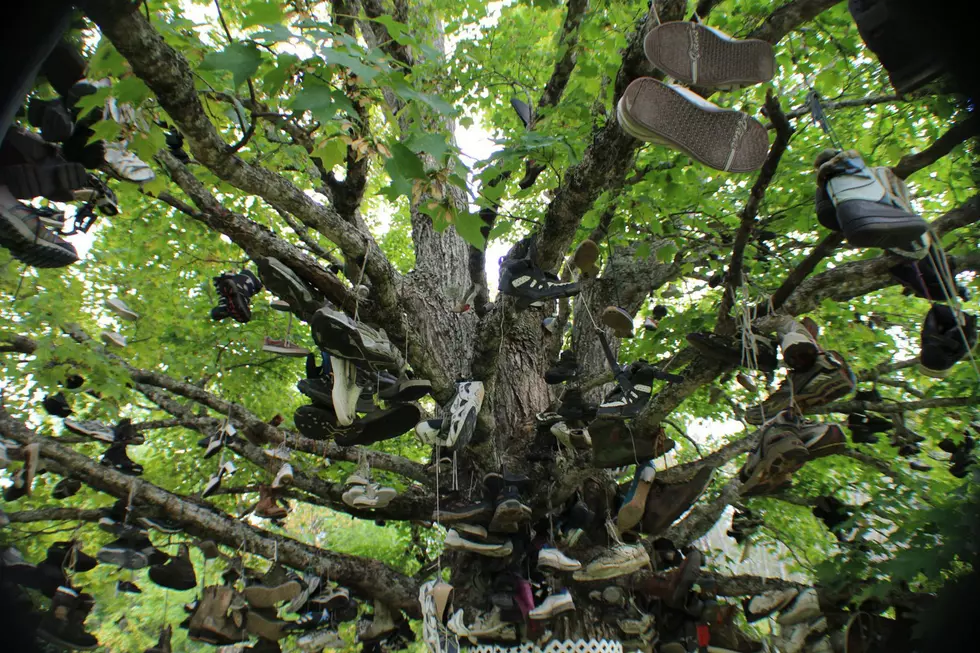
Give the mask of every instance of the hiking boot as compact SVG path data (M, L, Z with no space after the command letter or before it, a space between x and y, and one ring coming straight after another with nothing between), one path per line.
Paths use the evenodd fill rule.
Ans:
M546 371L544 377L547 384L552 385L559 384L571 380L575 378L579 370L578 365L577 356L573 350L565 350L560 353L558 362Z
M244 269L239 274L225 273L218 277L214 277L213 282L215 287L219 294L225 301L223 305L228 315L240 323L248 323L251 318L250 302L252 297L262 290L262 283L251 271ZM216 316L212 310L212 319L223 319Z
M225 476L233 473L238 470L231 461L226 461L218 470L215 475L211 476L209 480L202 491L201 498L206 498L213 495L220 487L221 483Z
M99 562L127 569L141 569L149 566L149 558L145 552L137 548L134 540L117 539L101 548L96 555Z
M607 306L603 311L600 319L605 326L613 330L613 335L618 338L632 338L634 334L633 331L633 317L624 309L617 306Z
M391 612L389 608L385 603L375 600L373 618L366 628L359 630L357 637L359 641L375 641L380 639L386 635L395 631L397 627L393 620Z
M656 472L654 465L650 461L637 466L633 481L617 514L617 527L621 534L630 530L642 520L644 513L648 494L655 478Z
M37 630L37 635L41 638L63 648L71 650L92 650L99 646L97 638L84 630L84 621L88 613L79 594L74 589L64 586L58 588L52 599L50 609L41 620Z
M124 348L127 343L125 336L113 331L104 330L100 333L100 337L105 344L120 348Z
M765 41L756 39L737 40L718 30L697 22L687 21L671 21L660 24L650 31L644 41L644 51L648 60L657 68L681 83L711 88L728 89L767 82L773 77L776 66L772 46Z
M126 418L117 423L113 428L113 442L117 444L138 446L144 444L145 440L144 436L135 429L132 424L131 419Z
M62 478L55 486L52 491L52 498L59 500L63 500L77 494L81 488L81 481L73 478Z
M631 574L650 565L650 558L643 546L639 544L634 545L618 544L605 552L588 564L586 568L574 572L573 577L575 581L588 581L609 579Z
M260 257L255 260L261 278L264 284L269 291L286 302L290 308L307 321L323 304L323 298L318 294L289 267L274 257Z
M530 611L528 616L533 620L539 620L550 619L563 613L576 610L574 604L571 594L566 590L550 595L544 600L540 606Z
M272 608L283 602L290 601L303 590L298 578L279 564L274 564L266 574L257 582L247 583L244 592L245 599L252 608Z
M567 556L558 549L553 547L544 547L539 552L536 566L540 570L547 569L562 572L576 571L580 570L582 566L579 561Z
M556 275L544 271L526 259L509 259L502 262L500 266L501 273L499 285L499 290L502 294L517 297L516 305L518 309L542 306L544 302L577 295L581 291L578 282L563 283Z
M136 312L129 308L127 304L121 299L117 297L106 299L105 304L107 308L120 317L129 321L136 321L139 316Z
M149 576L153 582L162 587L178 590L186 590L193 589L196 585L196 578L193 565L190 558L188 546L182 543L178 550L178 555L169 559L164 565L150 567Z
M818 617L822 614L816 590L812 588L807 588L798 594L793 602L784 607L777 618L777 622L782 626L786 626L798 624Z
M102 465L113 468L113 469L126 475L137 476L143 474L143 466L133 461L128 457L126 449L127 444L113 444L105 452L101 460Z
M731 339L705 332L695 332L686 335L687 341L705 357L732 365L756 368L766 372L772 372L779 366L775 346L770 338L754 334L749 334L741 339Z
M847 447L847 440L842 428L838 424L830 423L819 423L808 420L801 420L798 425L798 436L807 449L810 460L844 452Z
M454 524L462 522L481 524L488 524L495 512L492 505L487 501L471 502L459 496L448 501L440 501L439 507L433 512L432 520L443 524Z
M715 467L705 466L693 470L688 478L670 483L654 479L647 494L645 508L637 530L650 535L656 535L665 531L698 500L708 486L714 474Z
M818 170L818 184L826 183L826 193L834 207L837 220L847 242L855 247L903 247L921 237L928 230L928 223L915 212L910 203L908 191L904 183L888 168L867 166L857 151L850 150L841 153L821 164Z
M288 357L305 357L310 354L309 350L289 341L288 339L279 340L275 340L265 335L262 350L266 352Z
M497 494L495 501L495 510L489 526L490 532L516 533L519 529L521 524L529 521L531 517L531 509L521 502L517 485L508 485Z
M418 406L412 403L401 403L384 410L376 409L353 422L351 430L335 436L336 443L341 446L348 446L359 445L366 446L398 437L415 428L421 416L421 412Z
M463 538L456 529L450 529L445 539L445 548L470 552L489 557L509 557L513 552L513 545L511 541L507 540L502 543L497 543L493 542L483 543L476 542Z
M47 395L42 401L42 405L46 412L52 416L66 418L73 414L71 407L63 393L60 392L54 395Z
M468 445L476 428L477 417L482 407L484 396L484 384L479 381L463 381L456 384L456 392L450 404L443 422L437 443L450 450L457 451L461 450Z
M632 429L626 422L616 419L599 418L590 423L588 431L592 440L593 458L593 466L601 468L615 468L648 461L660 456L673 448L675 442L665 437L661 427L652 434L634 436Z
M391 343L383 330L377 330L348 316L344 313L328 306L324 306L315 312L311 324L313 338L320 349L329 352L331 356L365 365L368 369L387 369L397 374L404 366L404 360L399 352Z
M269 486L261 485L259 487L260 500L257 503L253 511L256 516L260 518L275 520L283 519L288 516L289 512L286 508L279 505L276 495Z
M719 107L683 87L665 84L652 78L644 77L632 81L617 104L617 119L623 130L633 137L677 150L714 169L727 172L749 172L761 167L768 153L769 141L765 127L746 113Z
M739 473L742 484L741 493L746 494L751 493L756 486L778 475L790 474L801 468L809 457L809 452L800 437L798 422L789 411L781 412L763 428L758 446L749 456Z
M976 346L977 340L976 316L957 310L942 304L934 304L926 316L921 330L919 371L928 376L936 378L945 378L959 360L970 355L970 351Z
M600 253L597 244L589 238L582 241L576 249L573 255L573 263L580 272L583 278L589 278L597 276L599 272L599 268L596 264L599 258Z
M801 410L816 406L820 406L847 395L855 388L856 380L845 360L838 352L831 351L819 354L813 367L805 371L793 371L788 376L763 404L753 406L746 409L744 418L749 424L762 425L765 420L790 407L791 402Z
M6 186L0 185L0 245L9 250L13 257L29 265L40 268L55 268L67 266L79 260L76 249L72 245L44 226L37 210L18 201L14 197Z

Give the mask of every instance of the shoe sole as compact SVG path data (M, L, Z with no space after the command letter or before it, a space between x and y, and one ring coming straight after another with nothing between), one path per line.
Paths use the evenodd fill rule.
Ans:
M726 40L705 26L691 22L670 22L659 25L648 34L644 41L644 51L649 61L657 68L684 84L715 88L752 85L766 82L772 79L775 71L775 61L771 44L757 39L741 40ZM695 79L690 55L694 38L698 42L697 75Z
M290 268L277 259L270 257L265 257L256 260L262 282L271 292L285 301L293 308L297 308L303 315L311 315L323 304L317 302L312 292Z
M431 393L431 382L423 380L413 380L401 383L379 392L379 397L385 401L402 402L412 402L417 401Z
M573 580L588 582L586 581L606 580L623 576L629 575L649 566L650 562L649 559L638 558L625 565L596 570L592 572L585 570L573 573Z
M294 424L302 435L313 440L326 440L340 436L353 431L353 427L342 427L337 425L330 412L324 409L309 405L300 407L294 414Z
M249 611L246 616L245 626L248 631L262 638L272 641L278 641L286 636L286 632L284 628L285 622L275 621L268 619L263 615L254 611Z
M115 549L107 550L103 549L98 552L96 556L99 562L110 565L126 569L138 570L149 566L148 557L140 551L128 549Z
M784 361L792 370L807 370L813 366L819 353L819 349L815 343L808 337L798 333L789 333L783 337L780 344Z
M573 263L583 276L590 277L597 275L599 270L596 265L600 253L597 245L592 240L586 240L581 243L575 251L573 258Z
M530 518L530 510L518 500L514 499L510 499L499 504L496 508L489 527L490 532L517 532L520 524Z
M216 283L216 289L227 301L227 308L232 318L241 323L247 323L251 318L251 311L247 301L242 298L233 280L227 279L219 279Z
M801 467L809 458L809 453L802 441L795 437L786 437L770 446L766 455L759 463L750 475L743 483L740 491L745 495L765 481L785 472L794 467Z
M833 380L810 392L804 392L794 397L796 405L802 410L815 406L822 405L847 395L853 390L854 384L841 369L842 377ZM765 407L765 415L772 417L789 407L789 397L781 398L774 406ZM764 423L761 411L750 410L746 411L744 418L747 423L758 426Z
M947 378L952 373L952 367L944 369L935 369L929 368L920 363L917 366L919 372L924 375L932 378L943 379Z
M855 199L843 202L836 207L837 217L845 238L849 244L859 247L898 248L905 247L922 236L928 230L928 223L919 216L910 214L902 209L867 200Z
M349 433L336 436L335 440L339 446L367 445L395 438L411 431L419 422L421 415L419 408L414 404L400 404L384 411L378 410L371 416L355 420L352 425L353 430Z
M614 330L616 337L623 338L629 338L633 337L633 324L632 320L617 310L607 310L602 313L601 320L604 325Z
M311 383L310 379L301 379L297 384L297 389L316 404L321 404L317 406L326 410L333 411L332 387L328 384L326 392L320 388L319 384Z
M266 352L276 354L285 357L305 358L310 353L307 349L280 346L276 345L263 345L262 349Z
M768 154L769 142L766 130L760 123L743 112L727 109L710 111L700 107L667 85L651 78L640 78L631 83L617 105L617 114L624 130L642 140L661 141L702 163L717 170L736 173L753 171L761 167ZM733 141L736 149L732 154ZM740 137L736 134L744 129Z
M617 526L622 533L630 530L639 524L645 512L647 499L653 482L641 481L638 484L630 501L623 504L618 513L617 518Z
M486 517L488 513L487 507L473 507L467 510L451 511L434 511L432 519L437 522L449 524L459 522L470 521L479 517Z
M0 245L9 250L13 257L34 267L43 268L58 268L67 266L79 260L76 252L40 238L30 230L24 222L16 217L7 215L6 211L0 210Z
M255 586L250 586L245 588L244 593L245 599L252 607L259 608L270 608L281 602L290 601L301 592L301 586L299 581L291 580L275 587Z

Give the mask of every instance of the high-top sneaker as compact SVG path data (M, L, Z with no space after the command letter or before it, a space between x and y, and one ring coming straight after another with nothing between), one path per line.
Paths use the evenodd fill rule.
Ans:
M928 225L911 207L908 191L903 182L888 168L867 166L856 150L842 152L820 165L818 172L818 186L825 182L827 195L833 205L840 229L849 243L858 247L902 247L919 238L926 232ZM826 215L826 208L818 208L818 217L821 211Z
M977 345L977 328L975 316L941 304L933 304L924 321L921 333L920 360L919 369L923 374L937 378L945 378L959 360L970 355L970 351Z
M84 630L84 621L88 613L78 592L68 587L59 587L52 600L50 610L42 619L37 632L40 637L59 646L72 650L92 650L98 646L98 639Z
M546 382L551 385L562 383L570 380L574 378L578 372L578 363L576 353L572 350L565 350L560 353L558 362L546 371L544 378Z
M178 590L187 590L196 587L196 578L193 565L190 558L188 546L182 543L178 550L178 555L169 559L165 564L151 567L149 571L149 577L155 584L168 588Z
M556 275L544 271L526 259L510 259L501 263L500 268L501 272L499 289L502 294L517 297L517 309L523 309L542 306L543 302L577 295L580 291L580 285L576 282L563 283Z
M622 383L613 390L599 407L597 413L597 418L618 419L628 419L639 415L648 402L652 392L651 384L655 378L656 369L644 361L638 361L630 366L628 373L629 387L625 387Z
M143 466L133 461L128 457L126 449L127 444L113 444L107 449L102 458L102 464L125 474L133 476L137 476L143 474Z
M237 274L226 273L214 278L214 285L220 296L226 300L225 306L229 316L241 323L248 323L251 318L251 311L250 304L251 298L263 288L261 281L250 271L246 269ZM212 310L212 319L223 319L214 315L216 311Z
M757 39L738 40L731 37L721 31L693 21L669 21L659 25L649 32L644 41L644 51L649 61L656 67L681 83L705 87L726 89L764 83L773 77L776 67L772 46L765 41Z

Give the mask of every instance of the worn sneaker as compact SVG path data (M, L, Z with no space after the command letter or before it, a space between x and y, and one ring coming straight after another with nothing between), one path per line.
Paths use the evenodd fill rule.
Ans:
M813 367L821 350L814 335L802 324L791 318L786 318L778 329L780 338L780 347L783 359L790 369L796 371L806 371Z
M721 108L687 89L676 85L668 85L649 77L635 79L628 87L617 105L617 119L624 131L636 138L675 149L714 169L727 172L749 172L761 167L768 153L769 141L765 127L744 112Z
M482 407L484 396L484 384L479 381L466 381L457 383L456 393L448 409L446 418L443 420L438 443L450 450L460 451L468 445L476 428L477 417Z
M535 265L528 259L509 259L501 263L500 268L501 272L499 289L502 294L517 297L517 309L523 309L542 306L543 302L577 295L580 291L580 285L576 282L563 283L555 274L545 272Z
M840 425L833 423L819 423L808 420L800 420L798 427L798 436L805 446L809 454L809 459L814 459L844 452L847 447L847 439Z
M8 249L13 257L32 266L42 268L55 268L67 266L79 260L76 249L72 245L44 226L37 211L17 200L5 186L0 185L0 245Z
M305 357L310 354L309 350L289 341L288 339L276 340L266 336L264 339L262 350L266 352L288 357Z
M773 77L776 65L772 47L768 42L756 39L736 40L721 31L696 22L688 21L670 21L659 25L649 32L644 41L644 51L649 61L656 67L681 83L711 88L727 89L765 83Z
M571 594L566 590L550 595L544 600L540 606L530 611L528 615L531 620L539 620L550 619L563 613L576 610Z
M288 266L277 259L272 257L260 257L255 260L262 281L269 291L278 297L287 304L285 310L293 309L306 320L324 304L323 299Z
M751 367L756 367L762 371L773 372L778 366L778 361L775 344L767 337L754 334L750 334L740 339L729 338L706 332L696 332L686 335L687 341L705 357L732 365Z
M105 344L121 348L126 347L127 342L126 337L116 332L115 332L105 330L101 332L100 337Z
M471 502L459 496L452 499L441 501L439 507L433 512L432 520L444 524L455 524L464 522L474 524L488 524L494 513L494 507L487 501Z
M114 429L100 422L92 420L77 420L66 418L63 423L66 429L73 433L112 444L115 440Z
M767 419L788 408L793 404L801 410L816 406L820 406L847 395L855 388L856 380L845 360L838 352L833 351L820 354L812 368L802 372L793 371L770 396L764 403L750 407L746 410L744 418L749 424L760 425Z
M333 407L337 417L337 423L342 426L350 426L356 417L357 402L361 392L361 387L358 383L357 369L353 362L332 355L330 359L333 379L332 398Z
M788 606L800 593L796 588L777 590L771 590L743 601L743 608L746 620L750 623L760 620Z
M537 566L538 569L545 569L563 572L572 572L580 570L582 566L580 562L566 555L558 549L553 547L545 547L540 550L538 555Z
M159 586L182 591L192 589L196 586L196 577L187 544L180 544L178 551L178 555L169 559L165 564L152 566L149 571L149 578Z
M663 532L694 505L711 482L715 471L715 467L705 466L693 470L687 478L669 483L654 478L647 496L645 506L638 528L641 532L651 535L657 535Z
M610 549L588 564L586 568L574 572L573 577L575 581L586 581L610 579L631 574L650 565L650 559L648 553L642 545L619 544Z
M496 495L494 514L489 526L491 532L513 533L518 531L521 524L529 521L531 517L531 509L521 502L518 488L514 485L507 485Z
M52 416L66 418L74 413L64 393L60 392L53 395L46 395L42 401L42 406L47 413Z
M360 363L371 369L387 369L397 374L404 366L404 359L398 351L391 343L383 330L377 330L348 316L344 313L325 305L315 312L311 323L311 327L314 340L321 350L327 351L333 356L349 361Z
M958 361L968 356L977 343L976 316L949 307L942 304L933 304L924 321L921 333L919 371L928 376L938 378L945 378Z
M589 424L588 432L592 441L593 457L593 465L600 468L615 468L648 461L662 455L673 448L674 441L665 437L662 429L643 435L635 435L627 422L617 419L599 418Z
M117 297L113 297L106 300L105 304L107 308L120 317L129 321L136 321L139 317L138 313L129 308L127 304L121 299Z
M336 443L341 446L369 445L398 437L414 428L421 416L421 411L416 404L408 403L396 404L385 410L375 409L363 417L356 419L352 425L352 430L342 434L337 434L335 438Z
M446 548L474 553L489 557L509 557L513 552L513 545L511 541L507 540L501 543L494 543L494 542L482 543L476 542L463 538L456 529L450 529L447 534L445 541Z
M655 467L650 461L637 466L633 481L617 514L617 527L622 534L630 530L642 520L646 507L647 497L656 475Z
M809 452L800 437L798 422L789 411L781 412L763 428L758 447L749 456L739 473L742 482L741 493L746 494L751 493L758 486L774 477L789 474L801 468L809 457Z
M573 262L576 268L580 271L582 276L586 278L596 277L600 271L596 264L599 258L600 253L597 244L589 238L582 241L576 249L573 256Z
M544 377L546 383L550 385L559 384L571 380L575 378L579 370L577 356L573 350L565 350L560 353L558 362L546 371Z
M631 338L634 336L633 329L633 317L624 309L617 306L607 306L603 311L600 319L605 326L613 330L613 335L618 338Z
M112 174L122 180L140 184L155 180L155 174L149 165L127 150L123 144L114 142L106 142L104 146L104 157L106 166Z
M346 434L355 430L353 426L339 426L336 414L331 411L312 405L305 405L298 408L294 414L294 423L297 429L303 436L314 440L321 441L335 438L340 435Z
M464 622L463 610L459 610L449 619L448 628L462 638L467 638L475 645L479 639L498 641L517 641L517 632L514 624L503 622L500 608L495 608L490 612L479 615L472 624L467 626Z
M246 601L252 608L271 608L280 603L290 601L302 591L302 586L298 578L279 564L274 564L266 574L257 582L247 583L243 593Z

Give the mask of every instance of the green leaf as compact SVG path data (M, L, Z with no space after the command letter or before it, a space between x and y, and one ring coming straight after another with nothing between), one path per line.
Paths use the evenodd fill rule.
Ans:
M457 214L454 223L457 233L469 244L481 251L485 249L487 242L480 230L485 225L477 213L472 213L468 211L462 211Z
M390 164L398 169L400 175L406 178L415 179L427 179L423 163L419 157L410 149L401 143L395 143L390 146L391 157L386 164L386 169Z
M332 88L319 84L308 84L303 87L296 96L291 105L294 110L301 111L309 110L318 121L327 122L334 120L338 111L343 111L350 115L354 115L356 113L348 98L340 92Z
M223 70L230 71L233 76L233 82L236 89L248 78L254 75L262 61L262 56L257 46L250 43L232 43L219 52L213 52L206 55L201 65L203 70Z
M325 168L329 170L335 166L342 163L346 160L347 146L340 138L334 138L327 141L322 145L311 153L311 157L320 158Z
M408 147L413 151L417 153L424 152L442 162L449 148L445 135L433 132L427 133L416 133L408 140Z
M377 68L366 64L358 57L348 52L334 48L325 46L320 49L328 65L337 65L346 68L352 73L356 75L364 83L370 84L381 71Z
M668 263L672 261L679 250L677 246L672 242L668 242L657 249L656 254L657 260L662 263Z
M243 8L245 17L242 23L242 28L258 25L264 25L268 26L275 25L278 27L283 19L282 8L282 3L278 0L254 0Z
M384 25L393 39L400 44L405 44L404 36L408 31L408 27L404 24L397 21L389 15L382 15L372 19L374 21Z
M252 34L253 39L262 41L268 44L282 42L289 42L295 35L286 26L279 24L262 25L267 29Z

